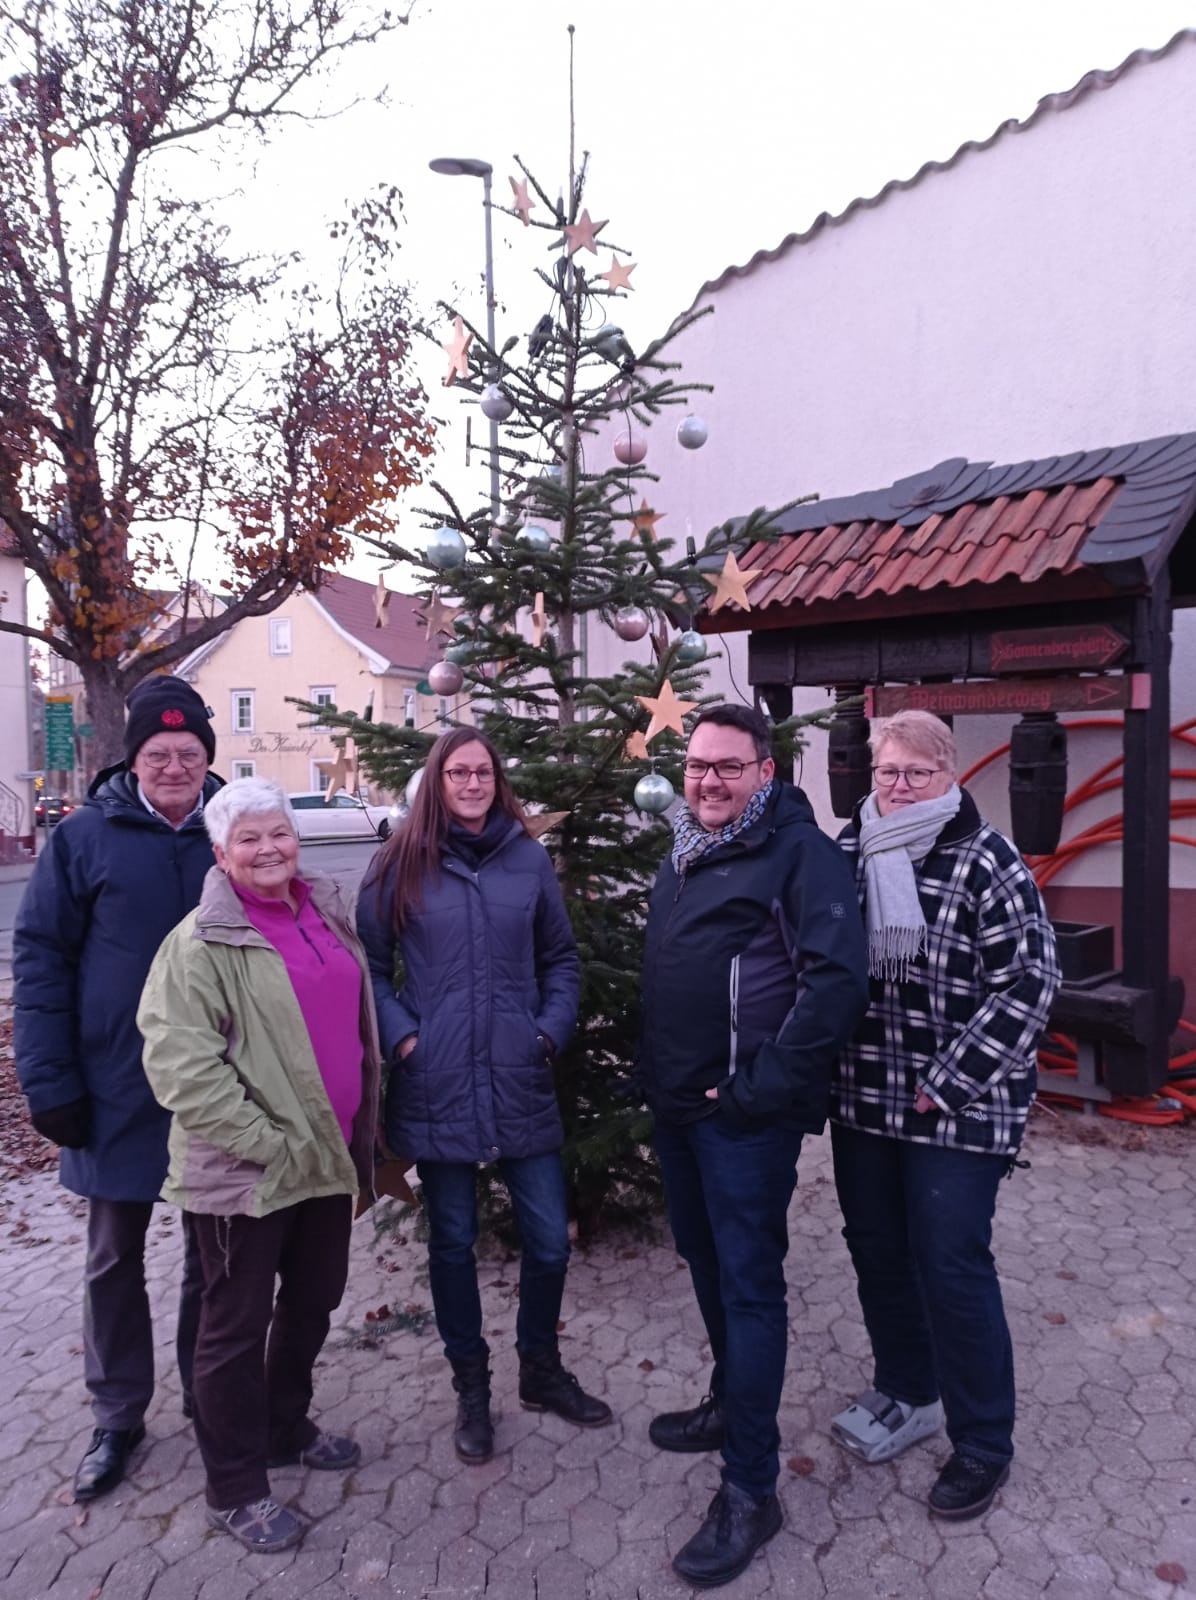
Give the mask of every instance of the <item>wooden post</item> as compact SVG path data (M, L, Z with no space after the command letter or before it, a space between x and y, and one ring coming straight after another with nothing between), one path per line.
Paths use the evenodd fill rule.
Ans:
M765 703L769 715L774 722L782 722L793 714L793 687L787 684L766 684L759 686L758 693ZM778 776L789 782L793 782L794 766L791 756L778 756L776 762Z

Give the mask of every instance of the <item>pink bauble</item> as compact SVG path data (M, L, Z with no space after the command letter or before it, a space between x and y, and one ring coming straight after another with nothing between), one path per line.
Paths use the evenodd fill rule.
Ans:
M434 694L447 697L457 694L464 682L464 675L460 666L455 663L443 660L436 663L428 673L428 684Z
M614 454L620 463L631 466L636 465L643 461L647 452L647 443L641 436L633 434L621 434L614 443Z

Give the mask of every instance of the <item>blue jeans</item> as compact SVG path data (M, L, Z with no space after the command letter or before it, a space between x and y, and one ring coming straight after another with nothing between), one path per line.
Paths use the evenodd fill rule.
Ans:
M500 1159L498 1165L510 1195L522 1242L516 1348L523 1356L556 1348L558 1323L569 1253L565 1180L558 1152L529 1157ZM416 1165L426 1199L429 1228L429 1279L437 1325L450 1362L467 1361L486 1354L474 1248L478 1233L475 1164L419 1161Z
M774 1127L745 1132L732 1129L720 1113L680 1127L656 1122L654 1140L664 1179L669 1219L678 1252L688 1265L714 1358L711 1392L724 1411L723 1479L759 1499L775 1492L779 1466L777 1417L783 1382L788 1338L786 1288L783 1264L788 1248L787 1209L794 1190L801 1133Z
M1015 1392L1012 1346L991 1248L991 1227L998 1184L1008 1168L1007 1157L914 1143L834 1125L832 1131L835 1179L845 1226L843 1231L857 1274L859 1299L873 1351L875 1389L917 1407L942 1398L952 1448L992 1464L1012 1460Z

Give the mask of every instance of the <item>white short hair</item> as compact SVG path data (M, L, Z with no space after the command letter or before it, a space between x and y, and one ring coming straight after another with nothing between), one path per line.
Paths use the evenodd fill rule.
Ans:
M906 709L889 717L872 721L869 742L873 761L877 760L881 749L889 740L900 744L915 754L936 763L953 774L957 771L958 759L953 732L938 716L920 709Z
M238 822L246 816L260 816L278 812L284 816L293 833L298 837L297 821L288 797L278 784L268 779L253 777L237 779L225 785L205 804L203 814L206 829L212 844L226 850L229 837Z

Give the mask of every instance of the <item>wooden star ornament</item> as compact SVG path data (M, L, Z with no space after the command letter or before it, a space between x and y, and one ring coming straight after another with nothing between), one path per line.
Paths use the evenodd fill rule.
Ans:
M670 682L666 680L662 685L658 696L636 696L637 700L650 714L650 722L644 734L645 744L649 744L658 734L667 729L675 732L680 736L684 737L683 716L697 708L699 702L686 702L678 699Z
M649 759L649 753L644 734L641 730L635 730L626 740L624 746L624 758L629 761Z
M608 219L595 223L590 216L588 209L584 209L576 223L564 224L564 232L566 236L568 256L572 256L580 249L585 249L597 255L596 236L607 224Z
M638 532L643 532L653 539L657 537L655 525L667 514L657 513L649 507L646 498L642 498L639 510L633 516L633 531Z
M610 270L596 275L599 279L606 281L611 290L623 289L632 290L630 279L631 275L637 264L633 262L620 263L617 257L612 253Z
M703 577L715 590L709 608L712 613L717 611L724 605L733 602L746 611L751 609L745 586L761 574L763 569L740 569L734 552L728 551L722 571L717 574L703 573Z
M342 789L349 793L348 781L351 771L355 771L355 757L350 755L347 741L337 749L336 759L329 777L329 781L324 794L324 805L330 804L335 795Z
M570 811L551 811L527 816L526 821L529 833L535 838L539 839L542 835L556 827L570 816Z
M544 597L543 592L537 592L531 614L531 641L534 647L539 648L542 644L547 620L544 604Z
M464 608L451 606L441 601L439 589L433 591L424 616L427 638L430 642L438 633L452 634L454 620L463 613Z
M517 180L513 177L509 177L509 182L514 195L513 208L519 215L524 227L530 226L530 211L536 203L529 197L527 180Z
M444 383L445 387L452 385L457 377L466 378L468 374L468 351L475 335L465 329L461 316L457 315L454 321L452 337L441 346L449 357L450 364Z

